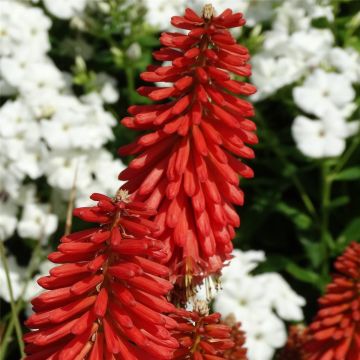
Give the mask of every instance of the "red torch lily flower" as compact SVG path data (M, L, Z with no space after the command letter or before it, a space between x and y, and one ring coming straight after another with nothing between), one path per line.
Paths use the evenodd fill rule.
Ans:
M230 336L232 341L234 342L234 346L224 352L224 358L228 360L248 360L247 354L247 350L244 345L245 343L245 333L241 329L241 323L236 321L235 315L231 314L224 319L224 324L228 325L231 328L231 332Z
M289 329L287 342L282 350L278 354L277 360L306 360L306 355L304 345L306 342L308 329L303 325L292 325Z
M55 360L100 360L121 359L132 360L141 359L152 360L173 358L173 354L179 344L169 331L177 326L176 321L165 314L176 312L175 307L164 298L172 288L171 283L163 278L169 277L169 268L158 263L164 255L163 243L150 237L157 226L147 218L156 212L142 203L130 201L126 192L120 191L114 200L102 194L94 194L90 197L97 202L96 206L75 209L74 214L87 222L98 223L95 227L64 236L56 252L49 255L51 261L60 265L53 268L48 276L43 277L38 281L41 286L48 290L31 301L35 312L25 324L34 331L25 334L27 360L51 359Z
M309 339L305 345L307 354L305 360L360 360L360 244L353 241L345 251L343 255L339 257L335 263L335 267L338 273L334 275L332 283L328 285L327 290L325 295L319 299L320 309L311 325L309 327Z
M122 124L129 128L149 132L138 138L135 142L120 149L120 155L138 155L120 175L119 179L127 181L123 188L135 194L135 198L159 210L155 220L160 228L153 235L161 238L168 248L167 262L175 275L185 275L185 282L190 283L194 282L193 276L203 278L220 270L224 260L229 259L233 247L231 241L234 236L234 228L241 224L233 205L243 205L244 194L239 188L239 175L248 178L253 177L253 171L237 157L248 159L254 158L254 151L246 145L257 144L256 125L247 118L254 115L253 105L238 96L252 95L256 90L254 86L239 80L235 80L233 74L244 78L251 74L248 50L235 41L228 29L241 26L245 23L241 13L233 13L229 8L216 17L212 5L206 5L202 16L187 8L184 16L174 16L170 22L177 28L188 30L188 34L164 32L159 40L164 47L154 53L154 58L159 61L171 61L169 66L149 66L147 71L140 75L143 80L149 82L166 82L172 85L165 87L143 86L138 89L138 93L160 103L152 105L131 106L128 110L131 116L123 119Z
M221 314L215 313L208 315L208 309L206 303L199 301L195 311L186 313L182 316L175 316L179 325L177 329L173 331L174 336L178 339L181 347L174 353L174 360L218 360L233 359L227 353L230 349L234 349L236 345L232 338L232 328L225 324L220 322ZM238 357L239 360L246 359L246 357Z

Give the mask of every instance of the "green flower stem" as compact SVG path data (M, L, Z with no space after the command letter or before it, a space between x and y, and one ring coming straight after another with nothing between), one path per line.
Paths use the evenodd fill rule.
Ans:
M328 229L329 225L330 207L331 198L332 176L329 164L324 160L321 165L321 210L320 233L320 238L324 253L324 258L322 266L322 274L324 278L328 277L329 271L329 259L331 255L331 249L333 245Z
M12 315L9 322L4 335L1 342L0 351L0 360L4 360L6 359L7 349L11 341L11 337L14 329L15 323L14 318ZM19 300L16 304L15 314L17 319L18 315L25 305L25 301Z
M127 86L128 98L131 105L133 102L133 95L135 91L134 75L132 66L130 65L132 64L125 64L125 70L127 81Z
M5 272L6 276L6 280L9 292L10 297L11 313L11 318L14 325L18 344L22 358L25 354L24 353L24 345L22 339L22 329L18 317L17 307L14 299L12 286L11 283L10 274L6 256L5 253L5 248L3 242L4 241L0 241L0 256ZM4 340L4 346L1 346L1 348L6 347L5 338Z
M11 317L2 340L0 348L0 360L6 360L7 348L11 341L11 337L15 326L16 326L16 320L18 320L19 313L22 311L26 304L22 299L27 289L29 283L32 277L33 272L37 269L39 264L41 261L43 256L42 253L41 242L39 241L34 249L31 259L28 266L27 273L24 286L19 300L18 301L15 306L15 311L11 311Z
M267 126L261 115L258 113L257 119L258 119L265 134L267 134L270 136L265 136L265 140L269 146L278 158L283 164L284 166L290 164L286 157L286 156L282 151L276 140L276 135L272 133L272 132ZM310 198L300 180L295 173L290 174L290 178L298 192L303 203L308 212L312 217L317 219L318 217L316 210Z
M353 140L351 144L340 159L334 169L334 174L336 174L340 171L342 170L349 160L360 144L360 134L358 134Z

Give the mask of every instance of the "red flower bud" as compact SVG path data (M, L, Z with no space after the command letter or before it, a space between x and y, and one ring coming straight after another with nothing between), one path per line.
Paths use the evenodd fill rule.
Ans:
M26 325L33 330L25 335L27 359L88 359L92 360L100 359L172 359L179 342L168 331L177 326L176 321L165 314L177 313L175 307L165 297L172 288L171 283L163 278L169 278L169 268L157 262L165 256L163 243L148 236L157 228L147 217L154 215L154 210L139 202L131 202L125 192L120 191L115 200L100 194L93 194L91 198L99 202L95 206L77 209L73 212L83 220L98 223L97 227L73 233L63 237L57 251L49 255L50 260L60 265L53 268L49 275L40 279L39 284L48 290L32 300L35 313L27 320Z

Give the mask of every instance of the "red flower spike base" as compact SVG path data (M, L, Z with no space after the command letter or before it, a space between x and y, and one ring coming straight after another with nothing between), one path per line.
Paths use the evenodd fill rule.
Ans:
M156 213L142 203L130 201L126 192L120 191L115 199L99 194L94 194L90 197L97 202L97 206L75 209L74 214L87 222L98 223L96 227L67 235L63 237L57 251L49 255L49 259L56 264L63 264L53 268L48 276L42 278L38 281L41 286L48 290L31 301L35 312L27 321L25 325L34 330L25 335L27 360L80 360L84 359L97 360L123 359L130 360L142 359L147 360L172 359L174 351L178 348L178 342L169 332L178 325L176 321L164 314L177 312L176 308L164 298L173 287L165 278L170 275L167 267L158 263L164 255L163 243L149 237L157 226L147 218Z
M319 299L320 309L311 325L309 327L309 341L304 345L307 353L305 360L360 360L360 243L352 243L345 251L343 255L339 257L335 263L335 267L338 273L334 275L332 283L328 285L327 290L325 295Z
M199 282L205 277L221 270L224 261L230 258L234 228L241 224L233 205L242 205L244 201L243 193L239 188L239 177L251 178L254 172L238 158L250 159L254 157L254 151L246 145L257 144L256 125L247 118L254 115L253 105L238 96L248 96L256 91L253 85L233 79L233 75L247 78L251 73L248 50L235 42L228 28L242 26L245 22L241 13L234 13L228 9L216 17L212 5L206 5L202 17L187 8L183 17L174 16L170 22L177 28L188 30L188 34L164 32L159 40L164 47L154 53L154 58L159 61L171 61L169 66L149 66L147 71L140 75L143 80L149 82L166 82L172 84L165 87L143 86L138 89L138 93L161 104L132 106L128 110L131 116L123 119L122 124L131 129L150 132L138 138L135 142L120 149L120 155L138 155L118 177L127 183L122 187L135 194L135 198L159 210L155 220L160 229L153 234L166 244L168 256L165 260L171 268L175 278L185 276L185 282L190 285ZM178 282L185 283L182 277Z
M275 360L305 360L305 354L304 345L307 339L307 328L302 325L293 325L289 327L288 336L287 342L284 348L281 350Z
M221 315L218 313L214 313L210 315L201 311L195 311L183 315L182 317L176 315L176 319L179 324L178 328L172 332L180 344L180 348L174 353L174 360L215 360L230 359L226 356L226 352L230 349L234 348L235 344L231 338L232 328L224 324L220 323L220 319ZM247 359L242 357L238 359Z
M224 319L223 323L231 328L231 332L230 337L233 342L234 342L234 346L224 352L224 358L228 360L248 360L247 354L247 350L244 346L245 342L245 333L241 329L241 323L237 322L235 317L232 313Z

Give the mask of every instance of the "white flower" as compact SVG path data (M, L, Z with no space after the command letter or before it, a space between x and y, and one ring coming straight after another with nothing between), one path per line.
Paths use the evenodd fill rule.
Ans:
M28 108L24 102L20 100L10 101L9 99L0 109L0 136L7 139L12 138L19 138L21 133L22 134L27 137L27 141L31 141L31 145L37 142L39 138L39 134L37 133L34 135L33 133L25 134L27 132L26 128L29 123L33 123L33 120Z
M273 30L279 32L285 33L289 35L293 33L298 31L307 30L310 26L311 19L307 15L305 9L302 7L297 7L290 1L284 1L280 6L275 9L276 17L273 23Z
M30 7L16 1L8 1L1 1L0 24L0 56L11 56L22 48L26 47L33 50L34 54L44 54L49 48L49 40L47 31L50 28L51 22L41 9L37 7Z
M63 97L62 101L58 103L58 107L52 118L41 121L41 131L42 135L51 149L60 150L65 150L73 148L86 149L99 148L114 137L110 127L116 124L114 117L103 109L102 102L98 100L98 97L95 93L95 99L89 104L89 95L83 99L84 104L74 97L68 96L67 98Z
M115 103L119 98L119 94L116 88L117 88L117 84L116 80L105 73L100 73L96 75L96 85L99 89L99 93L104 102L109 103Z
M0 137L7 150L4 154L9 162L9 166L17 173L30 176L32 178L38 178L42 173L42 168L41 164L43 156L42 146L40 144L40 136L39 127L32 117L27 106L20 100L6 102L0 110Z
M59 1L49 0L43 0L44 4L46 8L52 15L61 19L69 19L79 13L83 12L86 6L87 0L63 0Z
M56 231L58 221L55 215L50 213L49 205L43 204L37 204L33 203L31 204L25 204L23 211L22 216L18 224L17 230L20 236L24 238L29 238L37 240L42 241L46 239Z
M118 180L118 175L125 167L120 160L114 159L110 153L104 150L93 151L88 154L88 162L87 160L88 169L91 175L90 184L86 187L78 187L76 202L76 206L88 206L93 205L93 201L88 197L94 192L100 192L108 195L113 196L115 192L122 184L122 182Z
M167 29L170 27L170 23L169 19L176 14L181 13L184 9L184 5L177 1L171 0L144 0L144 3L147 9L146 18L147 22L151 25L160 29Z
M248 314L249 312L256 311L261 308L265 308L269 307L269 300L263 290L262 283L259 282L256 277L244 275L241 278L222 281L222 288L215 300L214 308L225 317L233 312L236 315L238 319Z
M279 89L294 82L301 76L304 67L302 62L292 58L284 57L275 58L273 57L261 55L255 55L252 60L252 64L253 68L252 73L251 80L257 88L258 92L252 96L252 100L260 100L274 93Z
M342 154L346 145L345 139L358 131L359 125L358 121L348 123L334 112L330 111L323 118L316 120L312 120L304 116L297 116L294 121L291 128L293 137L298 148L303 154L309 157L315 158L334 157Z
M272 313L265 309L258 309L241 318L237 318L238 321L241 321L242 327L246 334L246 339L245 346L248 350L248 354L249 360L271 360L276 350L284 346L287 338L286 329L284 323Z
M232 253L233 257L229 264L222 269L222 280L225 282L231 279L241 279L245 275L249 273L257 267L259 263L265 261L265 253L262 251L258 251L252 250L244 252L235 248Z
M258 263L265 260L265 254L261 251L253 251L243 252L239 250L233 250L234 257L228 266L223 269L223 275L221 279L222 289L216 296L214 303L214 309L219 312L225 317L230 314L234 315L237 320L241 322L242 328L246 333L246 346L248 350L249 360L271 360L276 350L284 345L287 337L285 327L284 320L292 320L297 321L302 319L303 315L301 307L305 304L305 300L294 292L282 277L276 273L267 273L259 275L251 275L250 272L255 269Z
M344 110L355 98L355 92L349 80L343 75L335 73L328 73L321 69L317 69L307 78L302 86L295 87L293 91L293 95L296 105L306 112L320 117L324 116L326 112L334 111L335 112Z
M71 106L72 102L74 102L75 98L71 96L59 93L56 89L50 88L38 89L40 90L30 92L25 94L23 98L31 112L34 117L38 120L47 119L51 119L54 114L59 111L64 107Z
M77 188L87 188L91 182L91 176L89 168L86 161L87 159L86 155L75 151L68 151L64 152L58 151L50 154L45 172L47 176L48 183L54 187L65 190L70 190L74 183L75 175L76 173L76 184Z
M256 276L258 280L263 284L264 292L266 293L271 305L275 310L279 317L285 320L299 321L303 319L303 315L302 308L306 303L305 299L294 292L285 280L280 274L274 273L267 273Z
M244 12L244 16L246 20L246 26L252 27L260 23L260 22L267 21L271 19L273 15L275 2L273 1L251 0L246 3L245 1L241 2L241 5L249 7L239 11Z
M0 154L0 192L8 196L12 199L17 199L18 193L21 183L24 178L24 174L19 171L9 159ZM5 148L8 144L0 138L0 148Z
M131 60L136 60L140 58L142 53L141 46L137 43L133 43L127 48L126 53L127 57Z
M60 90L66 87L66 81L63 75L55 66L52 62L48 61L42 62L29 63L26 67L23 78L19 84L13 84L18 86L21 92L25 93L40 90L44 88L52 88L58 90Z
M21 275L24 271L17 263L14 257L10 255L11 256L7 256L7 264L9 268L9 274L11 285L14 300L18 299L22 292L23 286L22 279L22 275ZM4 265L0 259L0 298L4 299L6 302L10 302L11 299L6 275Z
M18 208L15 204L8 200L8 201L1 199L1 194L0 195L0 241L3 241L12 236L15 230L17 222L17 212ZM2 194L3 197L5 195L3 194Z
M355 49L349 48L344 49L336 47L330 51L329 56L329 63L333 66L341 73L353 83L360 81L360 55Z
M310 29L306 31L300 31L295 33L290 37L289 41L288 56L295 57L304 62L309 68L319 65L322 60L327 56L334 42L334 37L331 31L327 29Z

